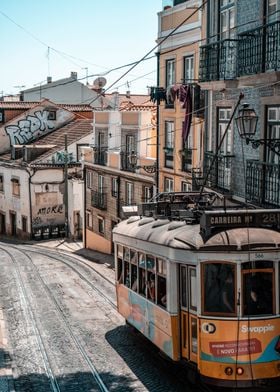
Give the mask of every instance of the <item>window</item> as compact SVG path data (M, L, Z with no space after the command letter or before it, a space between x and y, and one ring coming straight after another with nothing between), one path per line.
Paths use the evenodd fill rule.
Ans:
M20 184L19 179L13 178L11 179L12 185L12 195L16 196L20 196Z
M1 173L0 176L0 192L4 192L4 177Z
M175 59L168 59L170 60L166 60L166 87L170 87L171 85L175 84Z
M192 82L194 78L194 56L192 55L190 56L188 56L184 57L184 78L183 76L184 83Z
M204 314L222 314L225 316L231 316L236 314L236 298L235 289L236 275L235 266L228 263L205 263L203 266L203 277L202 282L203 302L202 306Z
M172 121L165 121L165 148L172 149L173 149L174 145L174 122Z
M274 22L278 20L278 15L280 8L280 0L267 0L267 19L268 23Z
M145 202L145 203L149 201L151 199L152 195L152 189L151 187L143 186L143 202Z
M22 217L22 230L23 232L27 232L27 217L23 216Z
M279 139L280 137L280 107L276 106L274 107L268 107L267 110L267 121L266 138L269 139ZM265 159L267 163L275 164L279 164L280 163L279 156L269 148L267 147L266 146L265 155Z
M274 308L274 298L273 294L274 290L274 276L273 263L268 261L264 261L260 262L254 262L254 266L249 263L244 263L242 266L243 303L243 315L246 316L267 315L271 315L275 313Z
M173 159L174 139L174 122L172 121L165 121L165 145L164 149L165 153L165 167L169 168L173 168Z
M184 192L188 192L192 191L192 184L191 184L187 182L182 182L181 185L181 191Z
M220 26L221 40L228 38L234 38L235 34L234 28L235 26L235 1L233 0L221 0L220 7Z
M48 113L48 120L56 120L56 110L50 110Z
M89 170L89 171L86 172L87 188L88 188L92 189L93 187L93 172Z
M112 178L111 187L111 193L113 197L117 197L118 195L118 179L115 177Z
M172 179L165 177L164 180L164 192L173 192L173 179Z
M219 131L218 140L218 145L219 145L222 138L228 125L231 115L231 108L218 108L218 127ZM227 154L231 154L232 150L232 130L231 126L227 129L227 133L225 137L221 147L220 152L225 155Z
M5 121L4 114L4 110L2 109L0 109L0 123L4 123Z
M134 194L133 184L134 183L126 182L126 188L125 199L126 205L132 205L134 202L133 198Z
M90 211L86 211L86 224L87 228L92 229L93 227L92 217L92 213Z
M105 221L103 217L98 216L98 231L100 234L104 234L105 232Z

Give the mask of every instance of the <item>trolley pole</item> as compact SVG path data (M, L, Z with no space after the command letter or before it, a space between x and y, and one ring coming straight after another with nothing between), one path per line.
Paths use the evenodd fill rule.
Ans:
M69 234L69 230L68 211L68 153L67 138L67 134L65 134L65 143L64 162L64 195L65 215L65 237L68 238Z

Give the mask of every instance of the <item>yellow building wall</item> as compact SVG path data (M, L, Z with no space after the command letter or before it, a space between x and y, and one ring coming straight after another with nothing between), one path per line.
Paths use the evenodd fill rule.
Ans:
M111 241L105 239L104 237L97 234L87 229L86 232L86 248L101 252L107 254L111 254Z

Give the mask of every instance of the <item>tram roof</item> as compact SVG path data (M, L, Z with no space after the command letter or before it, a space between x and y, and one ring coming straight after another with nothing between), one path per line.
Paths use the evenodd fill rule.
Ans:
M129 244L129 238L152 242L161 245L188 250L203 250L207 251L216 250L242 250L271 249L278 249L280 246L280 232L268 228L248 227L241 227L229 228L214 234L209 238L205 238L201 232L201 228L200 224L189 224L185 221L171 221L168 219L156 219L149 217L134 216L122 221L113 229L114 239L117 239L119 235L123 240L128 239L127 243Z

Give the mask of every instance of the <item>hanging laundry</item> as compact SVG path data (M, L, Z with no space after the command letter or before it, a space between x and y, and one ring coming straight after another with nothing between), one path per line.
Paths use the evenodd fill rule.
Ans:
M173 105L176 98L178 98L178 94L179 92L180 86L175 84L176 85L172 85L167 88L166 91L167 104L172 105Z
M183 123L182 131L182 135L183 143L185 144L188 138L190 130L192 119L192 90L191 92L192 87L191 85L187 85L187 86L182 85L180 88L179 93L179 101L183 103L182 108L185 108L185 117Z

